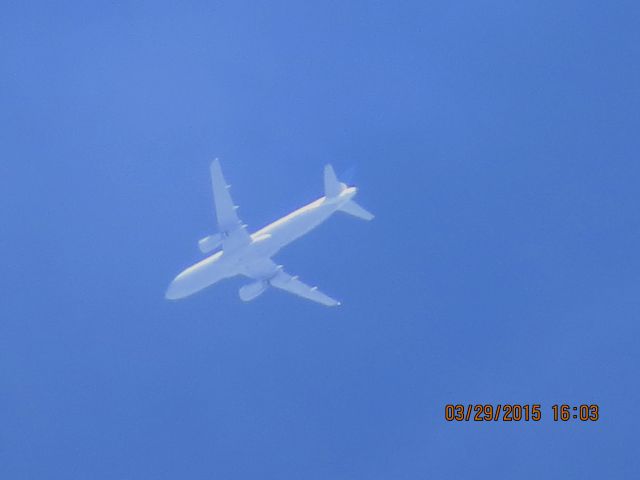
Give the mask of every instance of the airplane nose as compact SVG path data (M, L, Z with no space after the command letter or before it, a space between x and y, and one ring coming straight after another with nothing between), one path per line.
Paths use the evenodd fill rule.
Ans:
M173 300L181 298L181 296L179 292L179 279L177 278L171 282L165 293L165 298L168 299Z

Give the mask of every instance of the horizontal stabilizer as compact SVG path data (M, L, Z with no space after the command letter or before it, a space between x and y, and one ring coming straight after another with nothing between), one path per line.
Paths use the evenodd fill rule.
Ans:
M374 219L374 215L352 200L350 200L344 204L340 208L340 210L348 214L367 221Z

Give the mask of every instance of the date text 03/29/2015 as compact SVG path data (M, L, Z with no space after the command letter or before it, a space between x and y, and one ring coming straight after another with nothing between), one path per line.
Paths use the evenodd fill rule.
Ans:
M444 415L446 421L453 422L538 422L543 419L543 409L541 404L446 404ZM550 410L552 421L561 422L575 421L582 422L597 422L600 418L599 406L595 404L580 404L576 405L566 404L553 404Z

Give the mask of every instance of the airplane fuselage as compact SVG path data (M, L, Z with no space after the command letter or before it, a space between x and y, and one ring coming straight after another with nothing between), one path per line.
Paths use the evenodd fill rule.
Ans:
M166 293L167 298L176 299L187 297L221 280L241 274L250 277L254 277L261 274L261 269L266 268L262 260L274 255L285 246L309 232L325 221L356 194L356 187L350 187L345 189L335 198L322 197L306 205L262 228L251 235L251 243L235 250L229 250L219 251L186 269L177 276L170 285Z

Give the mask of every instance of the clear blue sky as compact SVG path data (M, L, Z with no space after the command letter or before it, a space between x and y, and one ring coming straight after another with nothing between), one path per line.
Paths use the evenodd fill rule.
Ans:
M636 478L640 475L639 402L640 332L640 7L633 1L439 2L9 2L0 9L0 256L0 479L314 479ZM290 271L344 301L340 309L329 309L274 291L247 305L237 298L238 278L176 303L162 297L173 275L200 258L195 242L215 228L207 164L220 156L243 220L256 229L322 194L322 165L331 161L339 172L354 168L360 203L378 215L370 224L338 215L276 257ZM443 421L444 404L453 403L543 403L543 420L537 424L451 424ZM599 403L602 419L596 424L553 423L552 403Z

